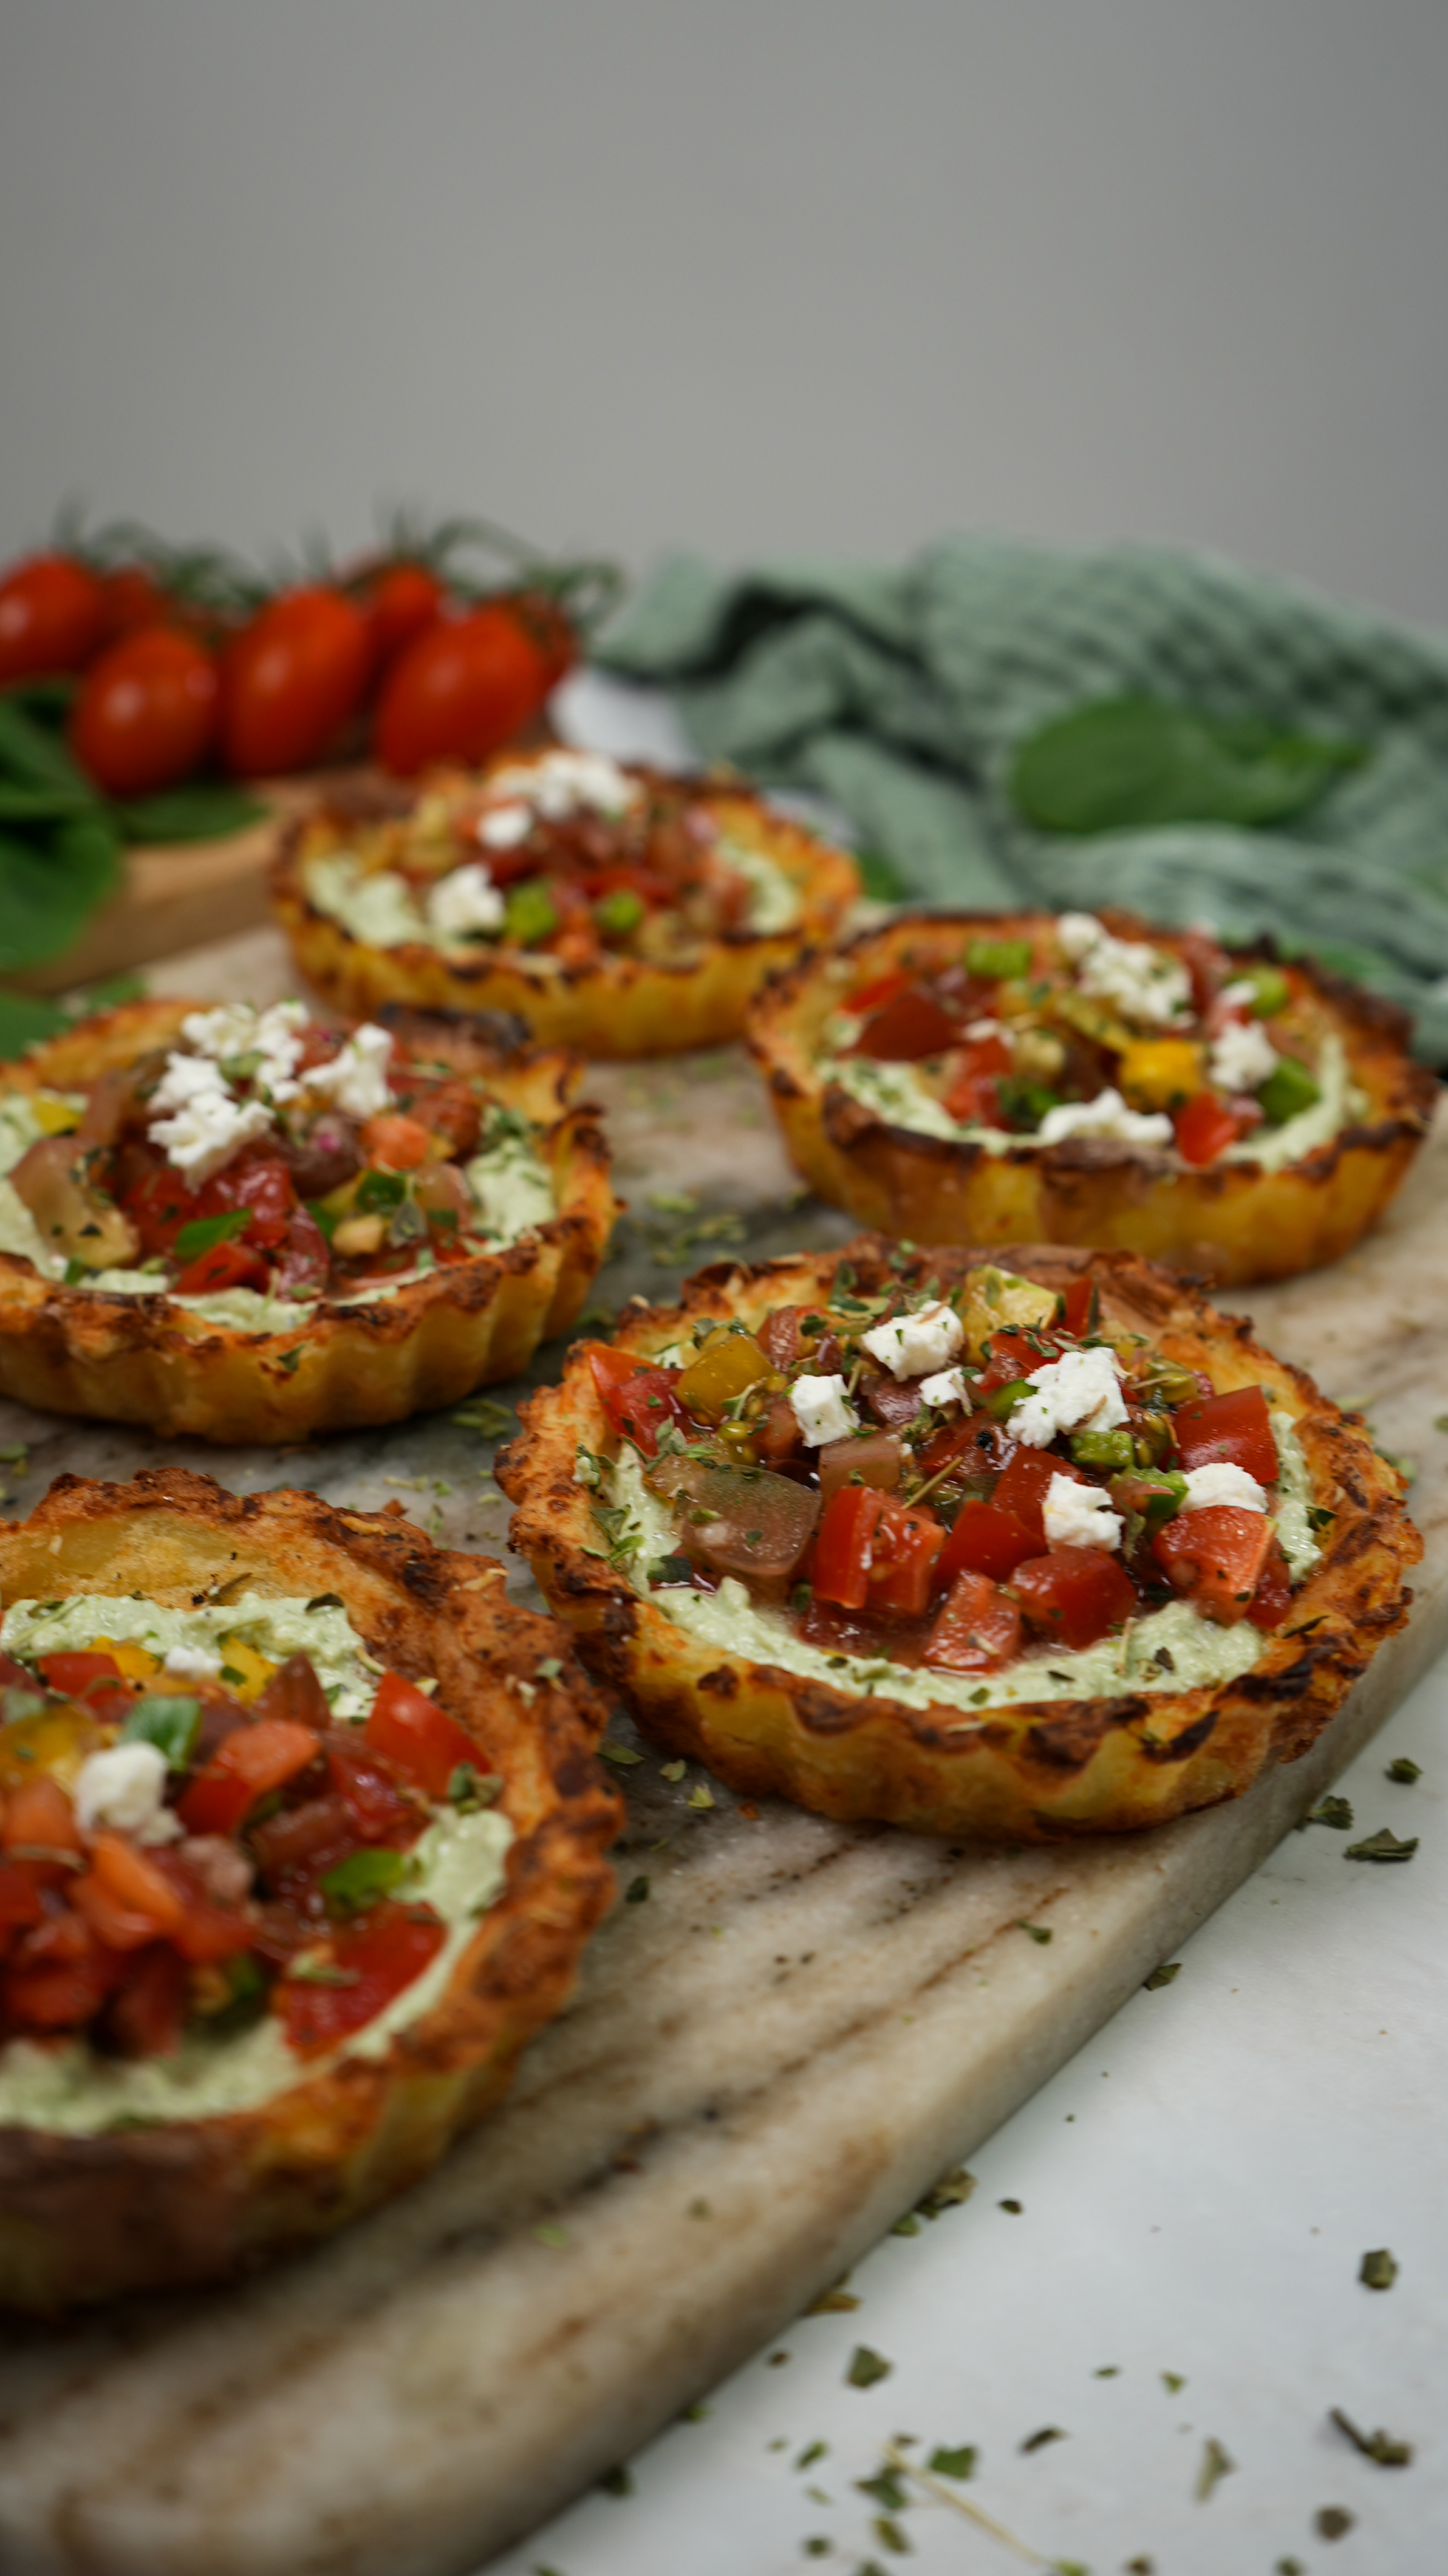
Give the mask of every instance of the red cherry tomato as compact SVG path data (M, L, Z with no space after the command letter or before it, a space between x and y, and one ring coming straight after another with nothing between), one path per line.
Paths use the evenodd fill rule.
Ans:
M475 765L487 759L515 735L542 706L553 684L551 661L508 605L492 602L461 618L439 622L404 650L384 683L374 722L374 749L383 766L398 776L412 776L431 763L452 760Z
M141 797L181 782L202 766L214 743L221 689L215 662L194 639L164 626L150 626L112 644L86 674L68 726L71 749L90 777L107 793L120 798Z
M1209 1089L1195 1094L1176 1114L1174 1123L1176 1147L1186 1162L1197 1167L1207 1165L1243 1134L1247 1123Z
M1234 1625L1245 1616L1272 1554L1275 1532L1264 1514L1229 1505L1217 1505L1180 1512L1152 1541L1152 1552L1176 1590L1190 1594L1196 1608L1219 1625Z
M1264 1631L1271 1631L1280 1625L1291 1607L1291 1577L1287 1559L1279 1541L1275 1536L1247 1614L1249 1621Z
M1045 1546L1044 1503L1053 1477L1060 1475L1074 1481L1085 1481L1073 1461L1022 1445L1010 1458L995 1487L991 1503L999 1511L1013 1515L1027 1528L1037 1546Z
M962 1572L988 1576L996 1582L1008 1581L1017 1566L1038 1551L1044 1531L1031 1530L1017 1513L994 1502L971 1497L961 1507L935 1569L935 1588L948 1588Z
M14 567L0 583L0 686L32 677L69 674L84 667L103 644L106 630L103 584L92 572L66 555L38 555Z
M323 2051L369 2021L422 1972L445 1939L442 1923L423 1918L418 1911L385 1901L369 1909L355 1924L336 1931L332 1946L338 1984L283 1979L279 1996L288 2042L303 2057Z
M1256 1385L1189 1401L1175 1411L1173 1426L1182 1467L1188 1470L1211 1463L1223 1462L1238 1465L1263 1485L1276 1483L1280 1470L1264 1389Z
M305 1769L317 1753L319 1740L315 1730L286 1720L265 1719L237 1729L226 1737L210 1763L192 1780L177 1809L189 1834L234 1833L258 1799Z
M243 777L283 774L308 767L324 757L363 699L370 661L369 627L365 613L339 590L305 586L270 601L229 645L222 664L222 748L228 768Z
M687 1427L688 1417L674 1390L678 1372L649 1368L631 1355L600 1343L588 1346L587 1355L595 1387L611 1428L629 1439L646 1455L656 1455L658 1431L669 1421Z
M920 986L907 986L869 1016L852 1051L861 1056L884 1061L916 1061L951 1049L959 1038L959 1025L933 996Z
M43 1657L39 1667L49 1688L72 1697L82 1697L94 1683L116 1684L123 1679L121 1669L112 1656L102 1652L76 1650L63 1651Z
M381 1681L364 1732L367 1742L411 1777L433 1798L443 1798L454 1772L462 1765L479 1766L479 1746L461 1725L401 1676L389 1671Z
M1020 1649L1022 1623L1020 1609L984 1572L957 1573L923 1650L923 1662L934 1667L964 1672L992 1669L1010 1661Z
M425 565L398 561L368 580L361 596L369 627L372 669L375 675L387 671L406 647L441 620L446 594L441 579Z
M1138 1608L1138 1594L1117 1557L1101 1548L1066 1548L1026 1562L1016 1569L1012 1583L1030 1625L1073 1648L1087 1647L1121 1625Z
M242 1287L264 1291L269 1283L268 1267L260 1253L249 1250L235 1239L220 1242L199 1255L181 1270L174 1284L175 1292L181 1295L211 1294Z

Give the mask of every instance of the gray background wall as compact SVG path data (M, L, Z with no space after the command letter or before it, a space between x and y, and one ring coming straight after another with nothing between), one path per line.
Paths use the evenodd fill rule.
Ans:
M0 15L0 554L35 539L63 495L254 547L318 524L353 544L383 497L486 509L558 545L610 546L636 564L681 539L729 559L780 546L894 555L944 526L977 524L1074 540L1140 533L1210 544L1427 621L1447 622L1448 7L1424 0L486 0L6 0Z

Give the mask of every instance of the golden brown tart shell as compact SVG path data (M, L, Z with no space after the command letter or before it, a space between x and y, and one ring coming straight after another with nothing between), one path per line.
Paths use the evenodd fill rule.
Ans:
M117 1487L62 1476L27 1523L0 1526L0 1592L6 1600L140 1589L159 1603L185 1607L211 1584L288 1595L338 1593L373 1656L411 1678L437 1676L441 1704L477 1738L479 1770L503 1775L500 1808L514 1826L505 1886L456 1961L443 1994L374 2059L341 2057L253 2110L78 2136L0 2124L0 2304L43 2313L128 2292L209 2282L324 2235L418 2178L505 2093L521 2048L567 2001L585 1942L613 1899L613 1876L604 1855L620 1824L620 1803L592 1755L607 1713L554 1623L509 1603L496 1562L440 1549L395 1515L336 1510L310 1494L282 1491L239 1500L202 1476L166 1469Z
M1305 960L1294 960L1342 1037L1353 1081L1367 1096L1370 1110L1320 1148L1278 1171L1224 1161L1196 1169L1173 1154L1103 1138L1074 1138L1046 1148L1022 1145L994 1154L978 1142L931 1136L892 1124L816 1069L825 1024L851 989L905 966L927 973L958 962L966 940L1028 938L1050 925L1047 916L928 913L901 917L830 952L815 949L770 981L751 1013L749 1040L794 1164L818 1194L883 1232L921 1243L1053 1242L1130 1250L1224 1286L1294 1275L1341 1257L1383 1216L1429 1127L1437 1097L1437 1079L1407 1054L1408 1020L1395 1006ZM1114 934L1172 949L1174 933L1109 910L1100 916ZM1274 955L1265 941L1251 955Z
M748 1796L774 1791L835 1819L878 1819L920 1831L1004 1841L1040 1841L1144 1827L1242 1793L1263 1771L1308 1749L1386 1635L1402 1625L1411 1597L1402 1575L1422 1552L1394 1469L1376 1454L1362 1426L1252 1340L1248 1323L1217 1313L1195 1289L1133 1255L1019 1245L1000 1253L955 1247L905 1259L878 1237L863 1237L836 1254L706 1270L688 1283L679 1308L636 1312L617 1335L618 1346L648 1357L668 1348L705 1316L756 1325L773 1306L825 1304L838 1257L854 1263L862 1295L932 1277L948 1288L985 1257L1058 1289L1088 1270L1097 1282L1105 1318L1145 1335L1168 1356L1209 1373L1219 1391L1261 1382L1294 1418L1317 1501L1337 1515L1321 1536L1322 1560L1296 1592L1285 1626L1264 1637L1257 1665L1238 1680L1188 1689L988 1708L977 1719L954 1704L915 1709L880 1692L863 1698L693 1638L667 1618L665 1592L646 1599L604 1561L588 1493L575 1479L576 1447L616 1451L584 1354L572 1354L560 1386L540 1391L521 1412L524 1429L496 1461L497 1478L517 1506L510 1534L592 1670L625 1699L643 1731L675 1754L694 1758Z

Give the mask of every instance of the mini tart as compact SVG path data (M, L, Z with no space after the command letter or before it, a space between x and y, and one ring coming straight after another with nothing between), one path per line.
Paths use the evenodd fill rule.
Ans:
M556 2015L572 1990L583 1945L613 1899L606 1850L620 1825L620 1804L591 1757L607 1713L550 1621L510 1604L496 1562L442 1550L394 1515L334 1510L311 1494L282 1491L239 1500L207 1479L176 1469L116 1487L63 1475L27 1522L0 1527L0 1591L6 1599L140 1591L158 1604L188 1608L209 1589L338 1596L371 1654L409 1677L437 1676L439 1701L478 1743L478 1770L502 1775L498 1805L513 1827L504 1886L453 1963L442 1995L371 2057L340 2055L253 2110L74 2134L0 2125L0 2304L43 2313L140 2289L175 2288L217 2279L325 2234L425 2174L453 2140L500 2101L524 2043Z
M956 1704L909 1705L878 1689L864 1697L694 1638L666 1616L667 1591L644 1598L604 1560L588 1493L576 1479L577 1448L617 1454L585 1355L575 1351L559 1386L540 1391L521 1412L525 1430L497 1460L497 1478L517 1505L510 1542L529 1559L550 1606L573 1630L581 1655L655 1740L751 1796L774 1791L839 1820L877 1819L923 1832L1036 1842L1148 1826L1244 1792L1265 1769L1305 1752L1386 1636L1403 1624L1410 1599L1402 1574L1422 1553L1394 1471L1377 1455L1361 1426L1323 1398L1308 1378L1262 1351L1244 1321L1218 1314L1195 1289L1134 1256L1030 1246L1010 1249L1004 1266L1057 1291L1088 1274L1098 1287L1103 1321L1143 1334L1169 1358L1209 1374L1218 1393L1260 1382L1293 1418L1316 1502L1335 1512L1318 1564L1294 1593L1286 1624L1265 1636L1254 1666L1235 1680L1189 1688L995 1705L975 1718ZM863 1237L834 1254L707 1270L688 1283L679 1308L639 1311L617 1336L620 1348L651 1358L688 1339L702 1318L738 1319L751 1330L776 1306L824 1304L840 1258L854 1264L859 1295L939 1281L942 1296L988 1256L972 1247L906 1257L877 1237Z
M349 1015L366 1017L391 1000L471 1012L483 1009L516 1013L542 1042L577 1048L590 1057L624 1060L732 1041L742 1034L751 999L769 974L790 964L808 941L832 937L861 890L854 862L741 787L711 778L697 781L691 800L708 811L722 833L770 862L796 891L798 915L789 928L771 932L737 928L697 939L681 956L665 960L607 950L589 964L565 964L522 947L491 943L466 952L412 941L387 947L367 943L311 900L306 881L311 860L353 850L367 864L385 868L403 844L416 805L381 796L369 812L354 800L325 800L283 832L273 872L272 902L301 971L316 990ZM477 795L479 781L453 777L433 782L431 795ZM549 755L508 755L495 769L521 770ZM634 766L629 774L646 780L652 773Z
M1351 1082L1370 1104L1319 1147L1276 1170L1232 1159L1192 1166L1174 1149L1083 1135L1045 1146L1024 1142L995 1151L970 1138L935 1135L893 1123L820 1070L826 1025L850 994L901 968L929 976L957 963L968 941L1034 941L1054 927L1051 916L924 913L904 916L831 951L812 950L769 982L751 1013L749 1038L795 1167L821 1196L890 1235L928 1244L1051 1242L1125 1249L1224 1286L1293 1275L1340 1258L1382 1217L1428 1129L1439 1092L1435 1077L1406 1053L1410 1022L1395 1006L1303 959L1291 964L1341 1040ZM1099 916L1113 935L1180 955L1190 937L1110 910ZM1276 958L1270 940L1231 954L1244 965Z
M244 1331L204 1320L171 1295L117 1293L50 1282L24 1256L0 1253L0 1392L35 1408L129 1422L226 1443L289 1441L327 1430L385 1423L456 1401L477 1386L516 1375L544 1339L565 1330L578 1313L605 1253L615 1211L606 1141L594 1110L570 1105L584 1073L578 1058L531 1048L516 1019L397 1010L387 1020L400 1041L487 1083L489 1095L541 1127L539 1150L552 1182L558 1214L524 1238L358 1303L321 1297L303 1317L275 1331ZM171 999L126 1005L74 1027L0 1069L0 1094L85 1091L104 1073L176 1042L184 1018L208 1004Z

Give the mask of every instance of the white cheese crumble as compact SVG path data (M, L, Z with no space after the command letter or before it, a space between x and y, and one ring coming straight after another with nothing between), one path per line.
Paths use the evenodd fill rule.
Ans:
M218 1678L222 1668L222 1658L200 1645L183 1643L171 1646L164 1656L164 1668L167 1673L186 1679L202 1681Z
M1047 1489L1042 1508L1044 1532L1048 1546L1075 1548L1090 1547L1111 1550L1120 1549L1124 1521L1111 1505L1109 1494L1102 1488L1055 1473Z
M182 1022L181 1034L193 1052L221 1064L240 1058L259 1058L253 1077L257 1087L279 1104L297 1097L302 1087L294 1077L303 1049L303 1034L309 1016L304 1002L289 1000L275 1004L259 1015L250 1004L223 1005L209 1011L189 1014Z
M859 1416L846 1397L844 1378L838 1374L826 1375L804 1375L795 1381L790 1391L790 1400L801 1435L807 1445L815 1449L847 1436L859 1426Z
M546 753L534 763L498 771L488 783L488 796L505 806L522 804L548 821L561 821L580 811L592 811L610 819L619 819L642 800L643 787L613 760L604 755L559 748Z
M431 886L426 901L427 918L433 927L445 936L458 937L477 931L490 932L501 928L505 911L504 899L484 862L472 862L454 869Z
M163 1805L168 1766L162 1749L147 1741L121 1742L87 1755L77 1777L74 1793L76 1820L87 1834L107 1827L132 1834L139 1843L154 1845L177 1838L183 1829L177 1816Z
M1185 1477L1186 1491L1180 1508L1189 1509L1228 1505L1260 1513L1267 1512L1268 1500L1264 1487L1238 1464L1217 1460L1187 1471Z
M308 1074L308 1087L333 1101L346 1114L362 1121L383 1111L388 1101L387 1067L394 1049L390 1033L374 1023L365 1023L352 1032L334 1059Z
M205 1181L232 1159L244 1143L268 1131L272 1112L259 1098L242 1104L230 1092L219 1064L204 1056L171 1055L151 1100L150 1136L162 1147L171 1165L193 1182Z
M1221 1090L1231 1093L1253 1093L1270 1078L1280 1059L1260 1023L1229 1021L1222 1027L1212 1044L1209 1062L1210 1079Z
M1106 1138L1121 1142L1144 1145L1168 1145L1173 1139L1172 1119L1162 1112L1137 1112L1130 1109L1115 1086L1108 1086L1090 1100L1060 1104L1047 1110L1041 1120L1035 1142L1049 1146L1077 1136Z
M534 816L527 805L515 803L487 807L477 821L475 836L479 843L486 848L503 850L515 847L525 839L532 828Z
M1189 972L1177 959L1145 943L1120 941L1111 935L1093 914L1066 913L1057 922L1057 938L1074 969L1081 992L1113 1004L1128 1020L1164 1026L1184 1016L1190 1008L1191 986Z
M892 1318L862 1335L862 1348L891 1371L898 1381L943 1369L955 1359L964 1342L964 1327L951 1307L937 1300L912 1313Z
M925 1377L920 1386L921 1399L926 1404L939 1410L955 1403L969 1403L972 1391L961 1368L956 1367Z
M1085 1427L1104 1431L1124 1424L1129 1419L1121 1390L1119 1363L1114 1352L1102 1344L1071 1352L1029 1374L1031 1393L1016 1404L1009 1417L1010 1436L1036 1448L1046 1448L1057 1434Z

